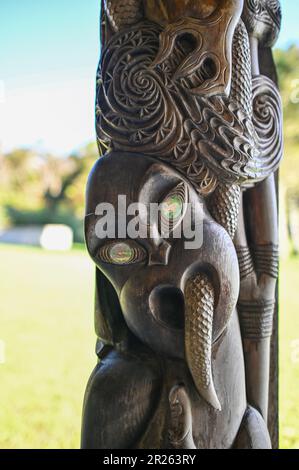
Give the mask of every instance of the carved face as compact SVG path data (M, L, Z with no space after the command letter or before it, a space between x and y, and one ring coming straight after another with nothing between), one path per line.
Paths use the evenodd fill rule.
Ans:
M190 17L203 19L210 16L218 8L221 1L217 0L161 0L159 3L155 0L144 0L145 9L147 18L151 19L151 20L164 25L168 23L176 21L181 18L189 16Z
M242 2L238 2L235 10L230 11L230 2L220 2L215 12L225 10L228 18L232 15L230 24L215 23L220 29L216 32L208 24L213 16L203 19L185 17L163 28L155 23L141 22L121 31L113 36L103 51L98 77L96 113L98 140L106 142L112 150L146 154L168 161L187 177L202 195L212 194L218 181L241 184L252 184L264 179L277 169L282 156L281 121L281 101L275 85L266 77L252 79L251 63L248 33L242 20L235 26L241 13ZM225 55L218 75L215 68L216 58ZM231 87L229 98L222 95ZM193 45L194 36L199 42Z
M164 164L143 155L111 154L98 161L90 176L87 193L87 213L85 226L87 247L92 258L97 266L113 286L118 296L124 318L130 330L143 342L159 353L178 358L186 358L192 373L198 366L191 353L199 346L199 355L203 354L202 347L208 356L203 360L205 370L197 370L193 375L200 374L198 388L202 388L203 378L211 364L210 352L213 343L222 333L234 309L237 300L239 287L237 260L231 240L225 230L213 221L202 202L191 186L176 172ZM148 208L150 203L162 204L159 216L159 230L153 230L151 238L129 238L123 234L124 238L117 238L118 226L112 239L99 238L98 227L100 216L95 215L98 204L108 203L115 208L117 219L120 214L119 195L126 196L126 206L132 203L141 203ZM187 249L185 236L174 239L170 234L185 222L185 228L192 225L196 219L203 222L203 244L195 249ZM186 214L184 206L187 202L191 205L193 213L190 222L186 222ZM164 237L158 234L163 232L163 224L171 218L169 233ZM192 344L193 333L197 338L205 336L205 344ZM139 217L139 227L146 224L143 213ZM209 305L205 305L201 294L207 299L210 295ZM133 220L133 215L126 217L126 224ZM195 334L191 321L191 316L195 322ZM215 400L207 398L216 407ZM210 321L207 327L207 315Z
M159 64L165 61L171 53L177 40L183 37L191 43L190 52L177 69L173 79L178 80L196 74L198 83L192 87L192 92L204 96L209 96L217 94L224 94L228 96L230 92L232 68L232 43L234 33L242 12L243 0L205 0L199 1L191 0L179 1L163 0L157 5L157 1L145 0L145 10L147 18L165 27L160 36L160 48L154 64Z

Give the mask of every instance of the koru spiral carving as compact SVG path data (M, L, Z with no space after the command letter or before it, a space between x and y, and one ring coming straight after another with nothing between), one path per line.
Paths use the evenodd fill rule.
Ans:
M191 178L201 194L207 194L215 189L218 180L237 183L262 180L278 167L282 155L281 132L281 101L275 86L267 77L257 77L252 83L250 63L248 35L241 21L235 30L232 52L232 63L237 63L231 78L231 96L227 98L220 96L205 97L193 95L191 88L207 82L210 71L205 65L185 77L176 79L177 68L186 55L188 49L183 40L172 47L172 53L158 65L153 66L159 47L159 36L162 30L159 26L151 23L140 23L114 36L103 53L98 77L97 114L97 126L99 139L108 140L112 148L145 153L166 159ZM270 146L274 151L269 162L264 151Z
M277 407L274 402L268 403L270 368L276 365L270 357L270 341L277 322L275 315L278 260L276 189L274 177L283 153L281 100L277 86L273 81L275 70L259 63L265 53L268 59L281 27L281 9L278 0L102 0L101 28L102 48L97 76L96 129L100 153L106 154L96 162L88 181L85 227L87 249L96 266L96 296L95 319L99 362L90 379L85 396L82 431L82 448L162 448L185 449L216 448L269 448L277 445L275 436ZM124 233L105 236L99 231L100 205L106 202L120 224L119 195L124 196L127 204L147 208L153 203L158 204L162 215L152 232L140 211L136 215L139 228L145 226L147 236L134 238ZM194 249L186 248L185 239L174 236L174 228L195 227L203 242ZM166 230L168 212L163 213L165 206L171 214L170 232ZM132 224L133 213L125 213L126 224ZM188 223L188 205L192 207Z

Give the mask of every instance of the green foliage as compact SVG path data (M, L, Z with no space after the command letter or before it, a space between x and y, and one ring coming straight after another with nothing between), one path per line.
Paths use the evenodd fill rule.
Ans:
M75 243L84 243L83 218L76 217L71 211L60 209L54 211L49 208L36 210L19 210L11 206L5 206L6 214L10 222L14 226L42 225L51 224L62 224L67 225L73 230Z
M82 408L84 393L88 378L96 362L93 345L95 341L92 318L94 286L94 267L84 251L75 250L65 253L55 253L36 248L0 245L1 269L0 287L1 309L1 327L0 340L5 343L5 363L0 365L1 386L0 391L0 448L56 448L60 449L79 448Z

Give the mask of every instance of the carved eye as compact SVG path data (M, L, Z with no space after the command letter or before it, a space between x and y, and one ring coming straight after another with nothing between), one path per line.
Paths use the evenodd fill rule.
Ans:
M175 195L170 196L162 203L162 207L161 212L163 217L168 220L176 220L180 217L181 217L183 210L183 202L179 196L180 195L173 194Z
M130 243L124 242L116 242L110 243L100 248L98 255L101 261L112 264L117 265L127 265L137 263L145 260L146 256L145 250L140 246L138 244L131 241Z
M161 220L160 218L161 226L161 233L164 234L175 228L181 221L185 213L187 198L185 183L181 183L168 194L164 199L161 204Z

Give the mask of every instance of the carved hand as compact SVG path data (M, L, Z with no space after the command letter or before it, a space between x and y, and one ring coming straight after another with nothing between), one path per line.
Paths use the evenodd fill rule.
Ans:
M190 400L184 386L176 386L171 389L169 396L170 418L169 440L171 448L178 449L196 449L192 434L192 413Z

